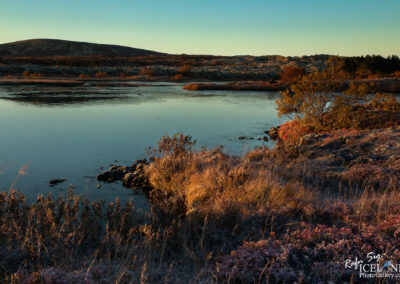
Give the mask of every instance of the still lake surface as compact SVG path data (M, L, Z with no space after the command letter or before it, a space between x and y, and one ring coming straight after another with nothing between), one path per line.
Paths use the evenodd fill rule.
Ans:
M34 86L0 86L0 191L8 191L11 186L26 194L29 200L34 200L37 195L52 192L53 196L64 195L69 184L75 187L75 192L92 199L103 199L110 202L117 196L122 200L132 199L136 203L146 202L143 197L123 188L121 184L101 184L101 188L97 189L96 175L114 164L127 165L146 156L146 147L155 145L161 136L178 132L190 135L197 141L197 146L211 148L223 145L225 151L234 154L240 154L260 145L272 146L272 143L255 140L238 140L239 136L258 138L263 137L263 132L271 127L282 123L284 119L277 118L275 104L278 92L189 91L183 90L182 84L170 83L145 83L134 86L107 84L100 86L92 85L76 87ZM50 187L49 179L66 178L66 182ZM19 169L26 165L25 175L18 175Z

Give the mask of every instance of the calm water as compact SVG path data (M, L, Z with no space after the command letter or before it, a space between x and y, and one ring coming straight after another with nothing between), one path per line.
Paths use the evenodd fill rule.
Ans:
M227 152L239 154L265 142L254 140L238 140L238 136L262 137L263 131L282 122L276 115L275 103L278 93L271 92L185 91L180 84L155 84L133 86L92 86L63 88L59 87L9 86L0 87L0 190L7 191L15 181L14 187L23 192L31 199L41 193L53 192L54 195L64 194L69 184L73 185L76 192L90 198L112 200L118 195L121 199L132 199L136 202L143 202L143 197L123 188L120 184L102 184L101 189L97 188L96 175L102 171L101 167L107 168L112 164L129 164L135 160L146 156L145 148L156 143L161 136L178 132L192 135L198 146L214 147L222 145ZM55 178L66 178L67 182L49 188L48 181ZM23 165L28 165L24 175L17 176L19 170Z

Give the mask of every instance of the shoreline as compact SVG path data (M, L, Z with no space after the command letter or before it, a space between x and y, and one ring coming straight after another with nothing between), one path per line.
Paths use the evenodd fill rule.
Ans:
M101 84L113 83L117 86L133 87L146 86L144 82L153 83L179 83L184 84L183 89L190 91L218 91L222 90L231 91L257 91L261 92L276 91L280 91L284 90L288 87L289 83L279 80L255 81L242 80L238 81L232 81L204 80L185 78L186 79L175 80L166 76L156 76L152 77L144 76L132 76L123 78L119 77L89 78L55 77L26 78L19 76L6 76L0 78L0 86L17 85L35 85L68 87L83 86L88 83ZM384 78L366 79L342 80L343 86L348 86L349 82L366 83L374 83L376 87L376 91L381 92L400 94L400 78L382 77Z

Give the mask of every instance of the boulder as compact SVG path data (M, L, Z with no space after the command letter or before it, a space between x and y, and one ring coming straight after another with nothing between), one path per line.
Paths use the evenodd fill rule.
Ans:
M51 179L49 182L49 184L50 186L54 186L55 185L63 182L67 180L65 179Z
M134 179L134 174L132 173L128 173L126 174L125 174L122 180L124 186L126 187L130 187L132 183L133 177Z
M267 131L263 132L266 134L273 140L274 140L278 139L279 135L278 134L279 126L277 127L272 127Z
M110 183L117 181L122 181L123 186L136 190L139 189L147 190L152 189L150 185L144 171L145 167L150 163L145 159L136 161L133 165L127 166L113 166L108 170L102 173L97 176L97 180Z

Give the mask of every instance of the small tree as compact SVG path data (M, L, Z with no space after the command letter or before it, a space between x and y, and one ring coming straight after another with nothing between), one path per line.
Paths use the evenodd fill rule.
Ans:
M329 111L329 105L333 100L338 89L338 83L335 79L335 66L327 66L329 67L322 71L315 71L297 79L289 88L281 92L281 98L276 101L278 113L278 116L286 115L293 119L300 120L306 124L311 126L318 127L322 126L325 114Z
M369 85L363 84L357 85L351 84L347 90L342 93L338 92L343 89L340 74L340 69L334 60L330 60L324 70L320 71L315 71L295 80L288 89L281 92L281 98L276 101L278 113L278 116L286 115L317 131L327 129L345 127L351 126L355 121L360 120L359 113L354 113L356 106L366 102L367 96L371 89Z
M374 88L374 84L358 84L350 83L348 87L343 91L342 78L343 73L339 61L339 65L334 58L328 61L326 69L313 72L302 77L293 82L287 90L281 92L281 98L276 101L278 113L278 116L286 115L315 131L346 128L354 128L385 127L389 125L397 123L397 114L400 109L400 105L392 95L384 94L379 94L369 97Z

